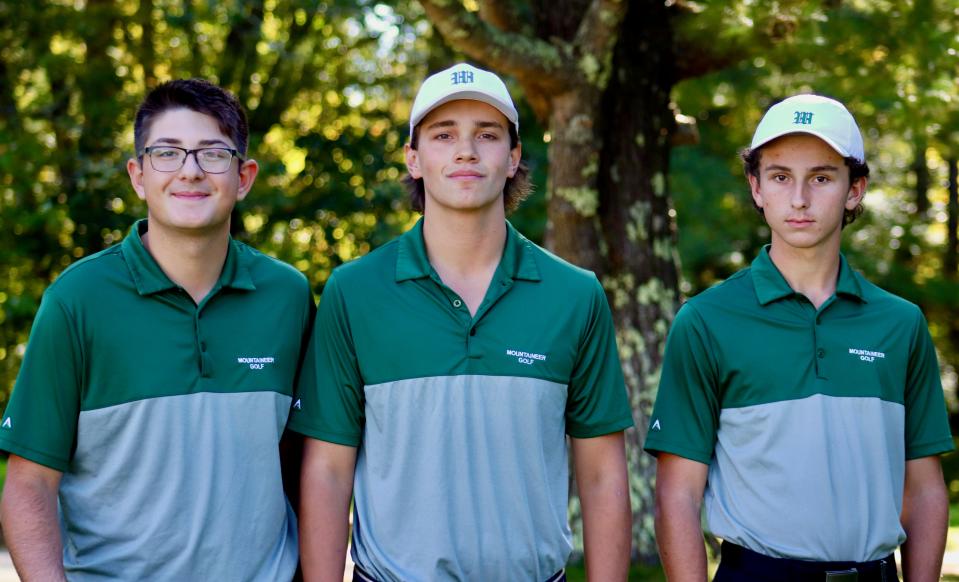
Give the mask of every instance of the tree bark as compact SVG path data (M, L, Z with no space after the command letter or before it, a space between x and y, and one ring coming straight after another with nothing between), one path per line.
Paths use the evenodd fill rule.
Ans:
M958 276L957 270L959 266L959 160L955 157L950 157L947 162L948 166L948 192L947 215L947 245L944 258L944 269L947 278L954 279Z

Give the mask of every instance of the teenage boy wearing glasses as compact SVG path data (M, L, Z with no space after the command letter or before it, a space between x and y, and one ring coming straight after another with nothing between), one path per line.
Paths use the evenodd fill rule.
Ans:
M584 522L586 563L590 580L626 580L629 559L630 517L623 430L632 425L607 300L594 274L571 266L536 246L511 227L504 216L528 194L527 170L521 162L517 112L503 82L494 74L462 63L427 78L413 103L406 157L412 203L424 216L409 232L361 259L337 269L325 287L289 428L307 435L303 465L301 527L304 574L309 581L342 581L351 494L355 493L353 530L354 581L559 580L572 548L567 516L568 478L567 434L570 438Z
M901 544L905 581L938 580L946 535L948 502L938 455L953 449L935 351L923 315L917 307L869 283L850 267L840 252L841 230L859 214L869 175L859 128L849 111L837 101L816 95L796 95L771 107L757 127L750 147L741 155L753 200L771 230L771 241L748 268L688 301L678 313L667 342L662 377L645 447L657 455L657 537L666 573L671 581L703 581L707 574L700 520L702 506L707 529L724 540L716 582L782 582L816 580L896 581L895 549Z
M302 346L312 320L313 304L309 285L301 273L230 238L230 211L249 193L259 167L245 156L248 130L244 111L231 93L196 78L163 83L148 95L137 112L134 129L137 156L126 164L133 188L149 210L121 243L73 264L46 290L9 405L0 424L0 448L11 452L2 504L4 534L18 572L27 580L291 580L298 562L296 519L283 492L278 445L287 419Z

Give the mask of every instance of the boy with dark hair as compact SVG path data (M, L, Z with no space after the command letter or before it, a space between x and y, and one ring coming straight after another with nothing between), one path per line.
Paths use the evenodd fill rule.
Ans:
M948 502L938 455L953 449L935 351L923 316L918 307L871 284L849 266L840 252L841 231L858 214L868 181L862 137L853 117L840 102L816 95L796 95L773 106L763 117L743 158L752 198L771 230L771 241L749 267L688 301L679 311L667 341L660 387L644 448L657 456L657 538L666 573L671 581L703 581L707 573L700 518L703 512L707 530L724 540L716 582L780 582L815 580L896 581L895 549L901 545L905 580L938 580L945 542Z
M132 186L148 208L148 217L135 223L124 242L70 265L44 293L13 394L0 424L0 448L11 452L1 511L6 540L18 572L26 580L291 580L298 562L296 519L283 491L278 445L289 412L294 381L314 310L309 285L301 273L229 237L231 211L250 191L259 167L246 157L247 129L244 111L231 94L205 81L193 79L163 83L147 96L136 115L136 157L126 163Z
M505 221L506 206L524 193L517 113L504 83L495 74L461 63L427 78L414 101L406 160L411 180L421 183L423 219L402 237L335 271L325 287L289 428L307 436L302 476L301 551L307 580L342 580L348 533L350 500L355 491L353 534L354 580L396 581L499 580L559 581L573 546L567 516L569 478L566 434L570 438L584 522L586 563L590 580L626 580L630 545L630 517L623 430L632 425L606 296L595 275L567 264L527 240Z

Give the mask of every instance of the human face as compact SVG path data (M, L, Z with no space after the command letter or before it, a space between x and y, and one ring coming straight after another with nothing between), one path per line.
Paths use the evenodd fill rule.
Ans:
M218 236L229 232L230 215L236 203L247 195L259 170L255 161L234 159L229 170L221 174L206 173L199 166L194 155L188 155L181 169L171 172L156 171L147 157L128 160L127 167L131 182L137 194L148 206L149 231L163 230L170 233L213 235ZM232 140L221 132L214 117L185 108L167 110L154 119L145 141L146 146L172 145L189 149L204 147L236 147Z
M413 179L423 179L425 193L424 213L429 214L431 208L435 208L434 214L443 209L459 212L506 212L503 208L503 193L506 180L514 176L520 162L521 148L519 144L511 149L508 128L510 123L504 115L488 104L473 100L457 100L439 106L428 114L420 124L417 150L407 145L405 151L408 170Z
M791 134L777 139L762 147L759 168L759 177L748 176L754 201L761 208L772 232L772 251L824 250L838 253L844 211L856 209L866 191L867 178L861 178L850 184L849 168L845 164L843 157L822 140L809 134Z

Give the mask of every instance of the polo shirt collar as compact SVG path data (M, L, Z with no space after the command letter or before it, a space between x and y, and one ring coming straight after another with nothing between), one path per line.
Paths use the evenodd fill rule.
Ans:
M418 222L398 239L399 246L397 255L395 281L400 282L407 280L430 277L433 270L429 262L423 237L423 217ZM507 221L507 238L498 270L504 275L513 279L533 281L541 281L541 276L535 260L534 245L520 233Z
M780 299L794 295L795 293L773 262L769 255L770 245L765 245L751 264L751 273L755 291L760 304L764 306ZM853 270L849 265L844 256L840 253L840 261L839 276L837 281L836 294L855 298L865 303L865 300L860 283Z
M148 222L145 218L134 223L128 235L121 244L121 252L128 267L139 295L149 295L179 287L163 271L143 244L142 237L147 231ZM215 289L226 287L243 290L256 290L247 262L247 254L239 252L239 243L230 237L227 255Z

